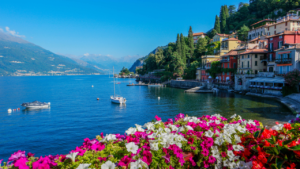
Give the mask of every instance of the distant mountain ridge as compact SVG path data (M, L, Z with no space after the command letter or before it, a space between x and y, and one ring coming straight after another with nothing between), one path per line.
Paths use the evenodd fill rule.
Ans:
M27 41L21 38L10 35L0 30L0 75L30 75L38 75L57 74L61 75L72 74L87 74L100 73L101 71L92 66L88 67L88 65L84 66L79 64L73 60L64 56L58 55L41 47Z

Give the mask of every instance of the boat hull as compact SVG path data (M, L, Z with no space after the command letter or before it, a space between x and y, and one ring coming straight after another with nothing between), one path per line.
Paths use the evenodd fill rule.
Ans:
M29 109L40 109L47 108L50 106L48 105L45 105L41 106L23 106Z
M111 97L111 102L117 104L125 104L126 103L126 99L122 97Z

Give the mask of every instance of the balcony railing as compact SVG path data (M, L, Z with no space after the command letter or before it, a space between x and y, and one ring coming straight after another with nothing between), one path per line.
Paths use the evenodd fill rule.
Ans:
M220 60L221 63L225 62L229 62L229 59L224 59Z
M279 59L277 59L276 58L275 63L281 64L286 63L291 63L292 61L292 59L290 58L283 58Z

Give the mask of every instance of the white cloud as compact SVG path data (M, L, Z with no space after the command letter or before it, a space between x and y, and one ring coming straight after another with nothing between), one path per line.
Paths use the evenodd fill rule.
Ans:
M3 32L3 29L1 27L0 30L1 31Z
M10 28L6 26L5 29L8 33L12 35L17 37L21 37L25 38L25 35L19 35L19 33L13 30L10 30Z
M89 53L85 53L84 56L89 56Z

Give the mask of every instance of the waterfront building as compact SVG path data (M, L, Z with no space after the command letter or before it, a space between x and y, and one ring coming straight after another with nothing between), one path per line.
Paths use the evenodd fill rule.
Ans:
M223 40L222 38L220 49L220 55L222 55L226 54L231 50L235 49L240 45L241 41L235 38L224 38Z
M300 60L299 62L300 56L300 44L284 44L280 49L276 50L275 49L276 54L275 63L275 72L274 72L276 76L282 76L291 71L295 69L296 69L300 70Z
M247 49L247 50L239 54L239 61L238 72L241 74L258 74L258 72L266 72L267 70L267 56L268 50L266 49Z
M221 56L221 61L220 59L221 65L221 67L224 69L232 70L237 69L237 61L238 51L236 50L232 50L226 54ZM224 83L233 82L234 80L234 73L229 71L227 72L222 72L222 73L217 75L217 80L220 82Z
M200 32L198 33L193 33L193 36L194 44L196 44L199 38L205 38L206 34L207 33Z
M269 24L268 24L265 26L266 30L266 36L270 36L280 34L284 32L285 31L295 31L300 30L300 22L299 11L300 9L296 10L298 11L288 12L286 16L280 17L277 20L276 18L276 22Z
M202 75L206 76L206 74L207 74L205 70L206 70L207 63L209 63L213 61L216 61L220 59L220 56L218 55L202 55L201 58L201 62L202 60L201 66L197 68L196 73L196 80L203 80L208 78L202 78Z
M229 35L227 34L216 34L212 39L214 40L211 42L220 42L224 39L229 37Z
M261 38L260 37L265 35L266 34L266 30L265 26L269 24L275 23L275 21L271 19L266 19L262 20L251 25L250 28L251 29L248 33L248 40L253 41L251 40L257 39Z

